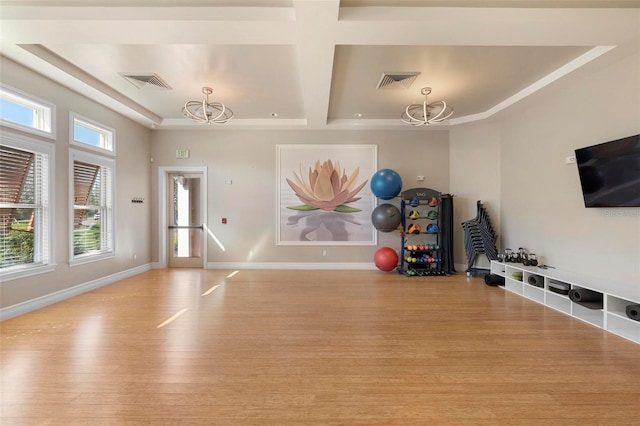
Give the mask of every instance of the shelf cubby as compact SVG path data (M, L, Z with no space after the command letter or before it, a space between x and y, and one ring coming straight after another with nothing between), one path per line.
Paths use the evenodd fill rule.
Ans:
M541 288L527 284L523 284L523 296L538 302L544 305L545 296L545 292L543 288Z
M626 312L626 307L629 305L633 305L638 304L629 300L610 295L608 295L606 299L607 314L606 315L607 329L616 334L636 342L640 344L640 322L629 318Z
M586 322L590 323L604 329L604 311L601 309L590 309L572 301L572 306L571 315Z
M598 282L590 277L558 270L526 266L520 264L499 262L492 260L490 269L491 273L505 277L505 289L570 316L625 338L640 345L640 322L630 318L626 312L626 306L640 304L640 302L620 297L597 289ZM602 296L602 307L593 308L589 304L572 301L568 294L571 289L576 290L584 289L599 292ZM522 280L515 278L513 272L521 273Z
M528 298L536 301L544 305L545 296L544 283L544 277L537 274L534 274L528 271L523 271L523 295Z
M490 273L493 274L500 276L504 278L505 276L505 266L503 263L497 262L491 262Z
M548 291L557 294L565 296L568 298L568 294L571 288L571 284L561 281L553 279L547 279L545 287Z
M523 274L519 269L513 268L508 265L505 265L505 270L504 274L505 280L505 288L508 290L523 296L523 284L522 280L517 278L513 273L518 273Z
M607 313L607 330L622 337L626 338L640 344L640 322L621 317L615 314Z
M626 312L626 308L628 305L639 304L635 302L610 295L607 295L607 310L609 313L617 315L634 322L640 324L640 322L629 319Z
M528 286L545 289L544 288L544 277L527 271L524 271L523 278L523 282Z
M505 282L505 289L523 296L523 283L512 278L508 277L506 277Z
M571 314L571 305L572 303L568 296L563 295L547 291L545 296L546 296L545 304L550 307L566 314Z

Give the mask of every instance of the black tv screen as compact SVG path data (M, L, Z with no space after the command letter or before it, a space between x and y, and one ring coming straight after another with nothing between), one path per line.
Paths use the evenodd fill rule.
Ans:
M575 150L575 154L585 207L640 207L640 134Z

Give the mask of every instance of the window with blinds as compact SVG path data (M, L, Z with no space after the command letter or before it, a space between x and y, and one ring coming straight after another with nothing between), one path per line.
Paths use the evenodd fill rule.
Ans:
M78 260L94 259L113 254L114 246L114 233L113 229L114 217L113 201L114 197L114 161L88 153L77 151L72 151L71 192L73 196L72 232L71 239L73 243L72 248L71 259Z
M17 90L4 86L0 86L0 121L3 125L42 136L54 137L55 109L54 105Z
M2 137L0 141L0 273L5 280L7 274L42 267L50 264L50 181L49 171L52 152L52 148L47 144L25 141Z

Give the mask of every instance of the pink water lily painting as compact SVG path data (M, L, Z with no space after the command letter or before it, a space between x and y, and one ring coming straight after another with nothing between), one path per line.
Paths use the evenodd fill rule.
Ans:
M327 211L350 212L357 212L362 210L346 205L361 199L355 196L361 191L369 180L365 180L358 184L359 166L349 175L340 168L340 162L336 160L335 167L330 159L321 163L317 160L313 168L309 167L306 176L303 170L304 165L300 164L299 176L293 171L294 182L287 177L286 181L299 199L305 204L301 206L288 206L288 208L296 210L306 210L321 209Z
M372 245L376 243L376 233L370 221L370 217L376 199L371 192L368 183L376 168L376 160L377 147L373 145L278 145L278 244L317 245Z

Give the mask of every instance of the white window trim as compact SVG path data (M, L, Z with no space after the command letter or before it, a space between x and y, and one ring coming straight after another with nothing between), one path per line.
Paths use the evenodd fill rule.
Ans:
M83 116L74 112L70 112L69 129L69 141L71 145L84 148L105 155L116 156L116 129L104 125L96 121ZM89 127L99 133L110 134L111 138L112 150L95 146L78 141L75 138L75 124L76 120L80 121L85 127Z
M34 266L24 265L17 265L0 271L0 282L4 282L54 271L56 267L55 258L54 230L55 200L55 149L54 145L47 142L37 141L21 136L3 133L1 140L1 144L15 148L44 154L48 155L49 162L48 169L47 187L49 203L49 211L47 227L47 234L49 259L47 264Z
M116 233L115 228L116 196L116 166L115 159L113 159L91 153L73 149L70 149L69 158L69 201L70 211L68 220L69 226L69 263L70 267L115 257L116 251ZM101 166L110 168L112 172L112 204L113 214L107 219L111 220L110 226L113 231L112 240L112 247L111 251L96 254L84 255L77 257L74 254L74 171L74 162L76 160Z
M26 132L35 135L52 139L56 139L56 105L4 84L0 84L0 91L5 93L7 98L16 98L14 102L38 110L43 110L48 109L50 112L49 117L42 117L42 119L49 121L50 131L23 125L22 124L7 120L0 117L0 124L6 127Z

